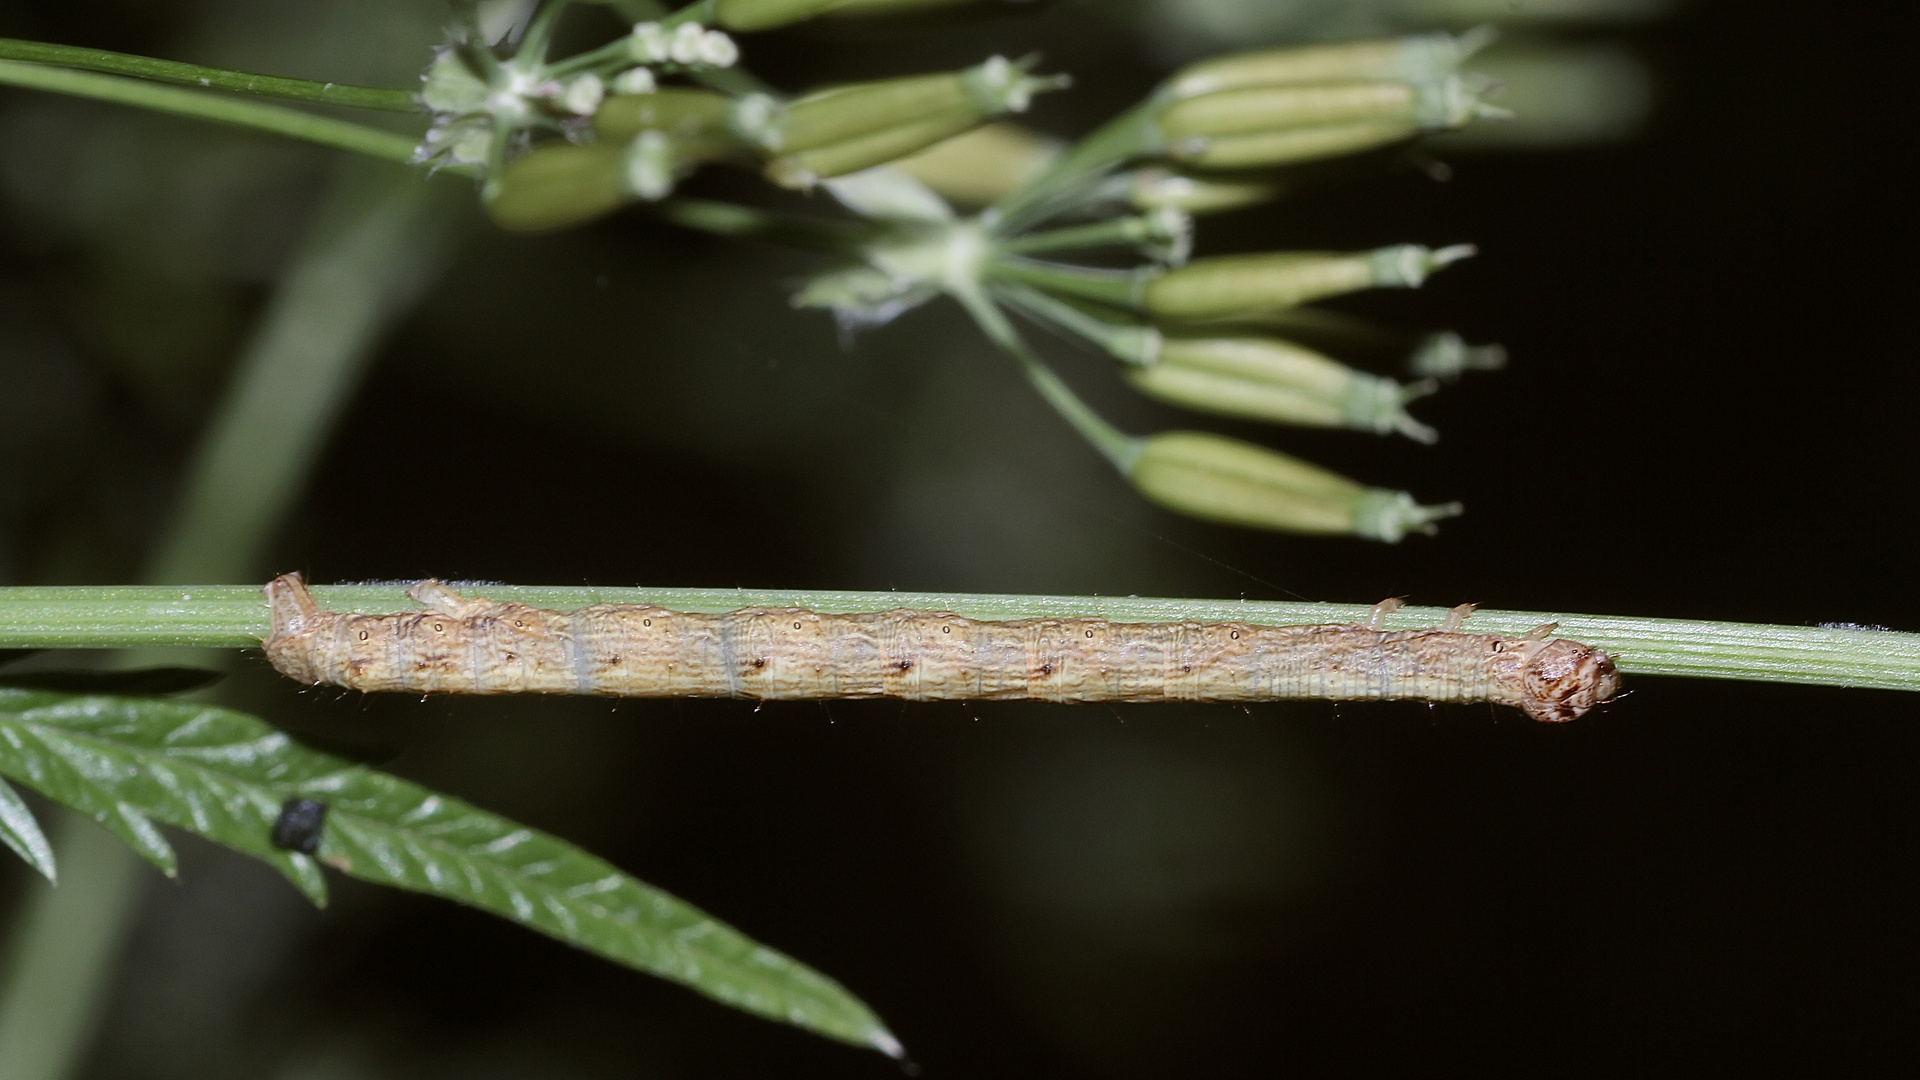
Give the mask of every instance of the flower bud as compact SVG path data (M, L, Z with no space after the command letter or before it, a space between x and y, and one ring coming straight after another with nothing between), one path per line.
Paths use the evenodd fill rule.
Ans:
M1405 404L1436 389L1430 382L1406 387L1390 379L1359 372L1321 354L1279 339L1259 337L1210 338L1167 336L1153 361L1126 371L1131 385L1150 397L1192 409L1262 421L1324 427L1345 427L1381 434L1398 432L1423 443L1434 442L1438 434L1406 413Z
M1290 532L1352 535L1395 543L1409 532L1434 532L1433 522L1462 512L1459 504L1420 507L1407 493L1368 487L1305 462L1243 441L1200 432L1168 432L1145 438L1127 476L1144 496L1168 509L1205 520Z
M1456 333L1442 331L1426 338L1408 359L1408 367L1416 376L1453 382L1469 370L1491 371L1503 368L1507 359L1505 349L1498 345L1470 346Z
M501 228L516 232L547 231L586 222L610 212L635 199L659 199L669 192L681 163L676 159L672 141L658 131L646 131L626 145L549 143L526 153L506 164L485 205L489 215Z
M1377 287L1417 287L1433 271L1473 254L1473 248L1464 245L1434 250L1416 245L1401 245L1357 253L1287 252L1199 259L1143 284L1141 306L1158 317L1181 320L1205 320L1258 314L1331 296Z
M1492 42L1495 34L1484 26L1456 37L1445 33L1249 51L1203 60L1180 70L1162 87L1162 96L1181 98L1227 90L1306 83L1384 80L1424 84L1454 75L1466 59Z
M586 74L568 83L559 102L569 111L580 116L593 116L605 98L605 86L600 78L592 74Z

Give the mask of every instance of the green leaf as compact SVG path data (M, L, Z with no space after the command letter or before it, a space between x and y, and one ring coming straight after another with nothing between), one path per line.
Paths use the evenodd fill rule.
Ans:
M50 883L57 881L54 854L31 811L17 793L5 781L0 781L0 840L43 875Z
M317 859L361 879L441 896L485 910L616 961L684 984L735 1007L898 1056L900 1045L871 1011L836 982L557 838L384 773L302 746L252 715L194 703L0 689L0 772L87 813L146 853L163 851L171 873L171 854L148 818L200 834L273 864L319 903L325 888L313 858L272 848L268 836L286 798L322 799L330 805Z

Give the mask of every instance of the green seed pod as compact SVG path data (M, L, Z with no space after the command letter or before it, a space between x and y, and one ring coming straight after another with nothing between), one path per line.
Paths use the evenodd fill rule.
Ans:
M1407 493L1368 487L1308 463L1243 441L1199 432L1168 432L1145 438L1128 478L1144 496L1168 509L1206 520L1289 532L1354 535L1393 543L1412 531L1433 532L1433 522L1462 512L1459 505L1419 506Z
M1403 386L1393 380L1360 372L1311 350L1278 339L1259 337L1210 338L1172 336L1164 337L1155 362L1130 369L1125 374L1134 387L1150 397L1192 409L1262 421L1324 427L1345 427L1381 434L1398 432L1423 443L1435 442L1438 434L1406 413L1404 404L1434 391L1433 383Z
M824 13L841 4L845 0L713 0L710 9L713 22L729 30L748 32L770 29L806 20Z
M1064 152L1060 142L1005 122L989 123L940 142L923 151L894 162L893 166L914 176L950 202L964 206L982 207L998 201L1045 172Z
M1161 89L1162 96L1178 98L1235 89L1304 83L1385 80L1422 84L1455 75L1463 61L1493 41L1495 32L1485 27L1457 36L1442 33L1331 44L1257 50L1218 57L1192 64L1175 74Z
M1027 74L1033 59L1015 62L996 56L977 66L962 71L910 77L836 87L810 94L789 104L773 148L792 154L918 122L931 116L955 113L972 114L975 125L1007 112L1024 112L1033 94L1065 85L1064 77L1038 77Z
M645 130L657 130L676 137L725 135L730 129L734 103L728 96L708 90L668 87L648 93L612 96L605 100L594 115L593 124L596 134L602 141L624 143Z
M1256 134L1272 130L1363 121L1400 121L1412 124L1421 96L1413 85L1397 82L1375 81L1315 84L1230 90L1177 100L1160 111L1158 125L1167 141L1174 145L1189 139Z
M628 201L623 181L621 148L605 144L580 145L556 143L536 148L506 164L491 198L485 203L488 214L500 228L516 232L546 231L581 223L611 212Z
M1418 287L1431 272L1474 253L1470 245L1433 250L1417 245L1402 245L1357 253L1285 252L1199 259L1144 283L1140 304L1153 315L1174 320L1200 320L1252 315L1375 287Z
M955 108L922 119L800 152L783 154L770 162L764 171L767 177L781 186L797 190L808 190L821 180L881 165L916 152L977 125L980 121L977 113Z
M1390 122L1361 122L1278 130L1256 134L1185 140L1169 149L1169 157L1200 168L1229 170L1267 168L1358 153L1391 145L1420 134L1414 124Z
M671 190L676 173L685 164L676 158L674 143L659 132L646 131L626 145L552 143L538 147L506 164L485 205L489 216L503 229L516 232L541 232L579 224L604 215L635 199L659 199Z

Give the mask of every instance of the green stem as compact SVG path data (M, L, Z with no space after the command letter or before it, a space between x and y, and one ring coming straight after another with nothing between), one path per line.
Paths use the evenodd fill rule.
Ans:
M343 177L262 320L190 473L180 513L154 558L149 580L201 580L255 573L264 546L299 486L334 413L356 382L383 328L422 284L434 252L434 209L420 177L377 167L357 166L360 173ZM92 823L68 814L58 826L56 845L63 887L34 891L17 916L0 981L0 1075L9 1080L63 1080L73 1072L110 981L119 947L137 912L144 872L136 855Z
M0 38L0 59L31 62L193 86L324 104L406 113L420 112L424 110L411 91L357 86L262 75L82 47Z
M1118 311L1111 312L1115 319L1099 317L1037 289L1016 282L994 286L994 295L1029 317L1090 342L1118 359L1131 364L1146 364L1156 358L1159 347L1159 334L1154 328L1135 322L1114 321L1126 314Z
M1046 401L1124 475L1130 473L1141 451L1141 441L1111 425L1075 394L1031 349L995 303L984 295L961 291L953 294L974 318L984 333L1017 361L1029 382Z
M1114 246L1131 246L1155 239L1150 219L1140 216L1130 216L1024 235L1003 241L999 245L1003 251L1019 254L1033 254L1046 252Z
M1159 102L1149 100L1118 116L1082 140L1052 166L996 205L992 211L998 218L997 230L1011 236L1067 207L1091 181L1129 159L1159 152L1162 140L1156 123Z
M393 162L412 163L418 138L280 106L176 87L158 85L148 81L0 59L0 84L50 91L144 108L154 111L226 123L290 137Z
M992 261L986 268L991 278L1022 283L1046 291L1079 297L1119 307L1137 308L1145 283L1164 271L1157 267L1145 266L1130 270L1084 267L1038 260L1017 256L1003 256Z
M753 239L813 251L842 254L854 251L876 232L871 226L830 219L781 214L742 205L702 199L676 198L657 203L652 209L658 216L681 226L728 237Z
M1475 632L1521 634L1545 622L1559 623L1558 634L1619 653L1618 665L1630 673L1920 691L1920 634L1891 631L1481 609L1467 623ZM651 604L683 611L720 612L742 608L796 606L837 613L905 608L948 611L978 619L1102 617L1125 622L1238 621L1269 625L1364 622L1370 605L1266 601L994 594L489 585L469 590L485 597L565 610L597 603ZM151 645L253 648L270 628L264 599L257 585L187 587L0 587L0 648L102 648ZM399 585L314 586L315 597L327 608L380 614L419 609ZM1443 607L1405 607L1387 617L1387 629L1410 629L1435 626L1448 614Z

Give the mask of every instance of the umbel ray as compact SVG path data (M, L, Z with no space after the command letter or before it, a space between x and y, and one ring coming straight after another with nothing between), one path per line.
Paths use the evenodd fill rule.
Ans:
M829 615L804 608L751 607L720 614L689 613L646 605L600 604L565 612L460 595L438 580L420 581L407 591L425 609L381 616L322 610L298 574L287 574L265 586L273 623L262 645L276 670L301 682L362 690L486 694L539 693L645 697L734 697L764 699L899 698L909 700L1031 699L1057 702L1260 701L1285 699L1483 701L1520 708L1538 721L1567 722L1616 696L1620 679L1611 658L1599 649L1553 635L1552 623L1518 637L1461 630L1471 605L1460 605L1437 628L1387 631L1383 620L1400 602L1382 601L1366 624L1260 625L1237 622L1118 622L1100 618L1045 618L989 622L924 609Z

